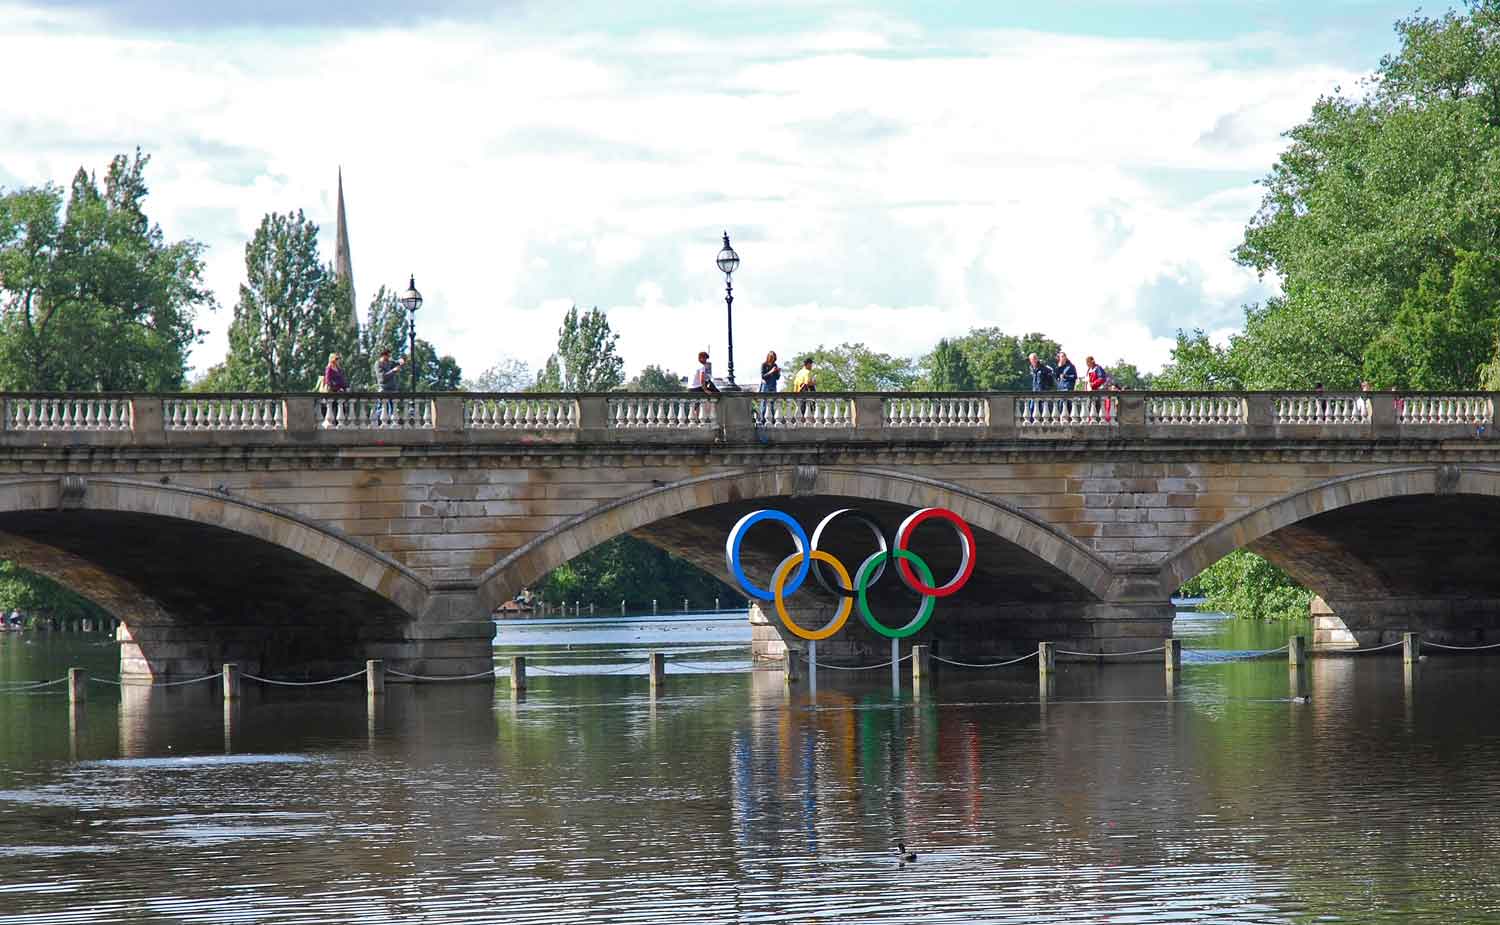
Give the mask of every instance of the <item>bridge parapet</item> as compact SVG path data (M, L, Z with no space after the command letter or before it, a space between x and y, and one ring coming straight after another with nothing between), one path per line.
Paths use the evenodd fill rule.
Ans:
M14 394L0 397L4 409L0 445L65 445L393 444L472 443L609 444L650 443L707 445L797 439L870 443L1031 441L1035 440L1178 441L1185 439L1257 441L1495 439L1495 398L1493 393L1278 393L1057 392L1049 393L820 393L813 395L701 394L524 394L201 395Z

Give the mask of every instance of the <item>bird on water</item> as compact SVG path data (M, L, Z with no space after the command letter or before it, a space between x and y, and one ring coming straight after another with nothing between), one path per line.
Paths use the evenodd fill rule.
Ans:
M898 855L901 861L909 863L917 861L917 853L907 851L904 841L898 841Z

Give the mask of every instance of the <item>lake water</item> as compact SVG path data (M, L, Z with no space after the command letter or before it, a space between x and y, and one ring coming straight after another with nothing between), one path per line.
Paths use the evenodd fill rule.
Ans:
M909 683L893 698L888 671L820 672L817 702L772 671L749 670L748 629L740 620L503 627L497 655L530 654L530 691L514 700L507 685L394 685L371 712L360 684L247 690L242 703L226 713L214 682L148 691L92 684L88 703L74 714L58 688L0 695L0 923L972 922L1494 923L1500 912L1500 659L1432 656L1407 684L1399 657L1314 659L1305 675L1310 702L1293 703L1284 657L1240 662L1211 654L1276 648L1287 629L1194 616L1178 621L1192 653L1172 690L1157 665L1060 665L1054 688L1043 698L1033 663L989 671L949 670L915 699ZM115 646L93 637L28 633L0 635L0 684L57 677L71 664L115 676ZM665 694L650 699L642 659L649 649L673 653ZM920 857L902 866L893 847L899 838Z

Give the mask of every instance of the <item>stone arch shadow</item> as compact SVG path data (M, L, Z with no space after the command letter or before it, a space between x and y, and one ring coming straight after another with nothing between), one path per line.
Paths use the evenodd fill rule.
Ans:
M1230 552L1257 545L1278 532L1318 517L1376 502L1410 499L1467 496L1500 499L1500 467L1445 465L1388 468L1330 479L1280 498L1206 532L1172 555L1160 568L1160 593L1168 594ZM1293 575L1312 586L1303 575Z
M1087 598L1106 600L1115 576L1108 565L1082 543L1032 516L953 484L889 470L802 466L781 466L696 477L639 492L577 516L524 544L486 571L478 580L481 602L491 610L554 568L600 543L676 516L722 505L753 502L759 499L817 497L864 499L909 507L945 507L954 510L971 525L1020 548L1076 583Z
M402 639L411 620L422 614L432 595L425 583L406 567L375 550L314 522L256 502L188 487L88 476L0 480L0 554L74 589L104 607L126 625L121 637L139 650L134 657L122 652L123 673L173 676L234 658L255 666L280 666L299 663L345 664L359 652Z

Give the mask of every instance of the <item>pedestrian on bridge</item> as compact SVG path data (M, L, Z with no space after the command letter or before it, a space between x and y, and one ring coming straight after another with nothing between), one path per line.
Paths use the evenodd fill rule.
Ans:
M1089 391L1095 392L1107 391L1112 381L1104 368L1097 364L1093 356L1086 356L1086 365L1087 381ZM1102 397L1099 401L1099 408L1102 412L1106 423L1111 420L1112 407L1111 399Z
M390 348L381 349L379 357L375 365L375 373L379 391L383 393L393 393L399 391L399 374L405 364L405 359L399 362L392 362ZM394 402L388 398L383 403L383 412L386 417L394 416ZM377 416L382 412L382 406L377 406Z
M697 358L699 365L694 374L691 385L691 390L711 394L716 394L720 391L714 383L708 351L700 351Z
M1050 392L1056 390L1056 378L1053 369L1046 364L1041 363L1036 353L1031 353L1028 357L1031 379L1031 392ZM1038 404L1037 400L1030 400L1027 407L1027 422L1034 422ZM1041 405L1044 415L1051 402Z
M761 380L759 391L763 393L774 393L778 391L779 382L781 372L775 350L768 352L760 370ZM760 403L760 423L766 424L772 407L771 400L762 399Z

